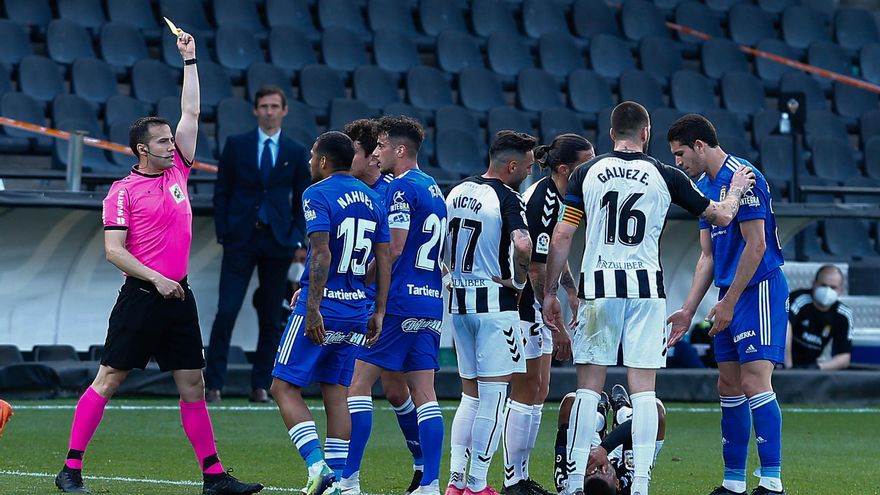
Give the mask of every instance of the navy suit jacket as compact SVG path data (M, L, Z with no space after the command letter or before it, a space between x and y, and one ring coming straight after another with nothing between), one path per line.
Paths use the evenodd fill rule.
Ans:
M304 242L305 224L302 207L302 193L311 183L308 161L309 157L308 151L300 144L281 134L279 138L279 148L277 157L267 185L262 184L257 156L258 146L258 130L254 130L247 133L228 136L219 163L213 198L215 213L215 226L218 242L228 248L247 243L254 234L259 209L264 199L268 199L267 216L274 236L279 244L292 251L297 242Z

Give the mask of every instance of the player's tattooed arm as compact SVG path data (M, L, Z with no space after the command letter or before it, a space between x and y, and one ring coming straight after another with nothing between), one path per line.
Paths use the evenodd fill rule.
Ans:
M736 217L740 204L741 197L755 184L755 176L750 167L740 166L734 174L731 180L729 188L724 199L718 202L710 201L709 205L699 217L712 225L719 226L727 226Z
M520 288L525 284L527 279L532 249L532 245L530 235L526 229L517 229L511 233L511 238L514 248L514 270L513 279L515 284Z
M560 283L565 289L569 295L577 293L577 285L574 279L568 263L566 261L566 266L562 273L560 280Z
M326 335L323 323L323 319L320 313L320 307L328 277L332 254L329 247L329 232L319 231L309 235L310 246L309 273L309 288L306 309L306 325L305 334L316 344L321 346Z
M546 275L546 264L538 262L530 262L529 267L529 281L531 284L535 297L538 301L542 301L544 294L544 286Z

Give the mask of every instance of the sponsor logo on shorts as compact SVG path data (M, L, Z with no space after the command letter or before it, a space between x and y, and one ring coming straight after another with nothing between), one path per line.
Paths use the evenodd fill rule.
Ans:
M176 183L169 188L169 192L172 196L177 204L179 204L186 200L185 194L179 185Z
M342 332L330 331L327 332L324 340L324 344L334 344L343 343L358 346L364 345L365 339L364 334L355 332Z
M756 334L754 330L748 330L738 334L733 338L733 342L736 343L743 339L756 336Z
M756 353L757 351L757 350L754 346L750 344L747 348L745 352L747 354Z
M550 238L549 234L545 233L541 233L537 238L536 245L536 252L540 254L548 254L549 252Z
M433 331L440 334L442 322L443 321L429 318L407 318L401 324L401 329L403 332L414 333L424 329Z

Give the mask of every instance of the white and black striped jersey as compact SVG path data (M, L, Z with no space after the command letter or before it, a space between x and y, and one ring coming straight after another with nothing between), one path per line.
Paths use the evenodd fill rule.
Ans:
M576 169L570 179L560 220L577 225L582 217L586 217L586 240L581 271L579 293L585 299L608 298L665 298L659 248L660 239L670 204L675 203L697 216L710 204L708 200L680 169L663 164L644 153L614 151L596 158Z
M549 175L536 182L525 191L523 197L526 207L526 216L532 244L531 262L546 263L553 231L557 222L562 199L556 185ZM536 299L530 280L528 280L520 298L519 311L521 321L541 323L541 301Z
M512 278L512 256L511 233L519 229L527 229L524 205L518 193L498 179L475 176L466 179L452 189L446 199L448 224L447 245L449 250L448 265L451 272L453 289L449 309L451 314L484 313L517 310L517 294L513 289L503 286L492 280L493 276L508 279Z

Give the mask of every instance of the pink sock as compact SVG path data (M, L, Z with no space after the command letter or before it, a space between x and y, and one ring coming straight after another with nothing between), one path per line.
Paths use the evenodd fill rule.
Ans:
M102 418L104 410L108 400L98 394L93 388L89 387L80 398L77 404L71 428L68 457L64 465L71 469L82 469L82 458L88 444L95 432Z
M193 447L201 468L204 474L217 474L225 472L217 454L213 431L205 400L191 403L180 401L181 417L184 430Z

